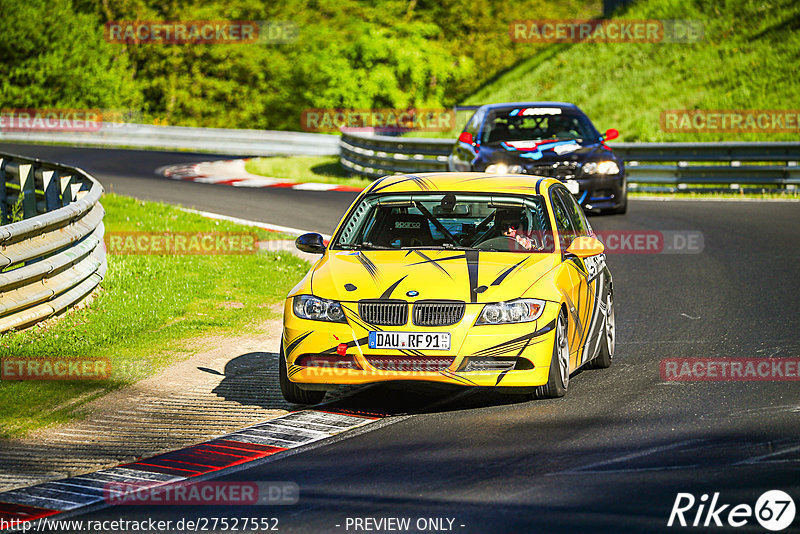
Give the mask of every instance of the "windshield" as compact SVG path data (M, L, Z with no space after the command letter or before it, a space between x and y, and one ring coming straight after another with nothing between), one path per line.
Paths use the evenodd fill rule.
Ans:
M553 252L552 235L543 199L539 196L525 197L471 194L442 194L434 195L400 194L366 197L352 210L332 244L332 249L381 249L394 250L420 248L452 248L512 252Z
M582 114L556 108L509 108L491 111L484 123L480 138L483 143L487 144L507 142L558 140L573 140L579 143L586 141L594 142L597 135L589 120Z

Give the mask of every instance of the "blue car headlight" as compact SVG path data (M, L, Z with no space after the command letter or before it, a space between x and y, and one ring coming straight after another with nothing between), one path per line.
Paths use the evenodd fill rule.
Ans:
M340 303L310 295L300 295L293 298L293 310L296 316L303 319L342 323L346 323L345 315Z
M488 173L499 174L523 174L527 172L524 166L516 164L511 165L507 165L502 163L488 165L484 172Z
M530 322L535 320L540 317L543 312L545 305L544 301L536 299L519 299L511 301L486 304L475 325L487 325L506 324Z

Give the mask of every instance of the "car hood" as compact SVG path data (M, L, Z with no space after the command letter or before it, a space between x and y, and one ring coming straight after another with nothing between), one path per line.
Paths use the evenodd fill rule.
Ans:
M559 263L560 257L551 253L527 253L489 252L470 250L401 250L397 251L329 251L313 269L311 286L313 294L328 299L344 301L357 301L363 299L392 298L408 300L435 299L459 300L467 302L492 302L510 300L522 296L529 287Z

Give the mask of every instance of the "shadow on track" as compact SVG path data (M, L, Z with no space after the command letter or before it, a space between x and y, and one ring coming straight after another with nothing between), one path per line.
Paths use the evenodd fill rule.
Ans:
M328 410L357 413L368 413L384 416L432 413L523 403L530 399L525 395L502 394L489 390L452 385L409 381L399 381L359 386L345 386L329 392L319 407ZM304 407L286 402L280 393L278 382L278 354L273 352L251 352L235 357L227 363L224 370L225 377L212 392L229 401L259 406L268 409L296 410Z

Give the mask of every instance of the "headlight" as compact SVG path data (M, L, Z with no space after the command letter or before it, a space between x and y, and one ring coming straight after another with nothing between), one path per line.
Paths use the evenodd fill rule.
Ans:
M611 175L618 174L620 171L619 167L616 162L609 160L605 161L587 163L583 167L583 174L602 174Z
M488 165L484 172L498 174L523 174L526 172L524 166L520 165L507 165L503 163Z
M518 299L513 301L487 304L484 308L475 325L487 325L517 323L531 322L540 317L544 309L545 303L544 301L533 299Z
M293 298L293 309L296 316L303 319L343 323L346 323L345 315L341 306L338 302L324 299L309 295L300 295Z

